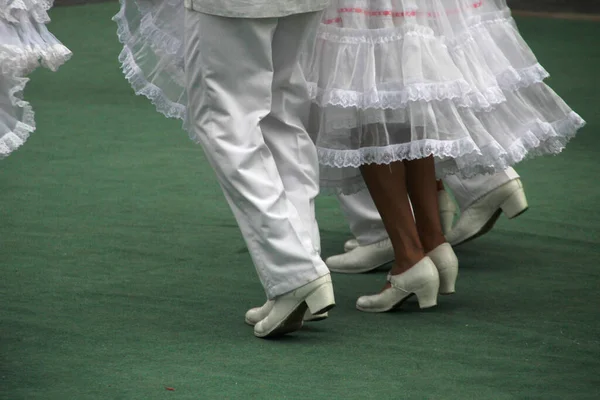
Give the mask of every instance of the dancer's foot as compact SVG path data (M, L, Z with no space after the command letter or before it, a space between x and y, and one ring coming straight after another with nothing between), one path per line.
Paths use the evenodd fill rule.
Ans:
M259 321L254 327L254 335L261 338L280 336L298 330L302 327L305 313L308 308L313 315L323 313L335 306L335 302L332 283L330 273L296 289L275 298L272 305L271 309L265 318Z
M373 270L394 260L394 252L390 239L386 239L369 245L358 246L348 252L329 257L325 261L330 271L341 273L355 274L367 272Z
M389 284L379 294L366 296L361 296L357 301L356 306L360 311L369 312L386 312L398 307L407 299L413 295L417 296L420 308L428 308L436 305L440 281L438 272L432 260L428 256L424 258L407 270L399 274L393 274L399 269L395 266L392 270L389 276Z
M455 293L455 286L458 274L459 265L458 260L451 246L447 243L443 243L431 251L426 254L433 262L438 270L440 283L439 290L439 294L445 295Z
M255 325L267 316L271 310L273 306L274 302L273 300L268 300L260 307L251 308L247 311L245 315L245 321L247 325L253 326ZM314 315L307 309L303 318L304 322L312 322L324 320L328 317L328 312L326 312Z
M477 201L461 213L457 222L446 236L447 240L453 247L474 239L488 232L494 225L502 212L510 219L515 218L525 212L528 208L528 202L520 179L515 179L495 189Z

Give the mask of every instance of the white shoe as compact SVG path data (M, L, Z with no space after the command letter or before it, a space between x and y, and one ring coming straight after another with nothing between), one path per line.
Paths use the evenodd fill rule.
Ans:
M443 243L427 254L427 255L433 262L438 270L440 283L439 290L439 294L445 295L455 293L455 284L457 279L459 266L458 260L450 244L448 243Z
M389 239L386 239L369 245L359 246L345 253L332 256L326 259L325 262L329 269L334 272L343 273L354 274L367 272L375 269L394 260L394 253L393 248Z
M245 315L245 321L247 325L253 326L266 317L272 309L274 302L273 300L269 300L262 306L253 308L247 311ZM303 318L304 322L313 322L323 320L329 317L327 312L314 315L308 309Z
M420 308L428 308L437 305L437 297L440 283L438 271L432 260L427 256L409 269L401 274L397 275L391 275L389 280L391 287L376 295L364 296L359 297L356 304L358 310L366 312L384 312L389 311L400 306L403 302L414 294L417 298Z
M353 238L346 241L344 245L344 251L347 252L348 252L360 246L359 245L358 240Z
M446 236L447 240L453 247L478 237L486 233L492 228L502 212L510 219L514 218L520 215L528 209L528 205L522 183L519 179L515 179L495 189L477 201L463 212L461 214L457 222Z
M294 290L280 296L274 299L271 308L266 317L258 322L254 327L254 335L261 338L278 336L298 330L302 327L305 313L307 309L313 314L320 314L325 312L335 306L335 301L332 282L330 274L327 274Z
M444 190L439 190L438 193L438 203L440 218L442 229L443 234L445 235L451 230L453 223L455 217L457 212L457 207L449 194Z

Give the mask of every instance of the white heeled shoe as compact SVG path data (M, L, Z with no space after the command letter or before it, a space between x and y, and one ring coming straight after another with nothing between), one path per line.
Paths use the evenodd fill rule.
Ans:
M416 295L421 309L433 307L437 304L437 297L440 283L439 276L436 266L430 258L426 256L420 261L409 269L401 274L397 275L391 275L389 281L392 286L378 294L359 297L356 304L356 308L361 311L368 312L386 312L398 307L407 299L413 295Z
M457 279L459 266L458 260L450 244L448 243L443 243L427 254L427 255L433 262L438 271L440 284L439 289L439 294L446 295L455 293L455 284Z
M263 306L259 307L252 308L247 311L245 315L245 323L251 326L253 326L266 317L272 308L274 301L272 300L268 300ZM327 312L314 315L307 309L303 318L304 322L313 322L323 320L329 317Z
M474 239L488 232L494 225L501 214L503 213L510 219L515 218L520 215L528 209L528 202L520 179L515 179L495 189L477 201L461 213L457 222L446 236L447 240L453 247Z
M438 193L438 205L442 230L443 234L445 235L451 230L453 223L455 217L457 212L457 207L449 194L444 190L440 190Z
M355 274L367 272L373 270L394 260L394 252L390 239L385 239L369 245L359 246L345 253L328 257L325 262L330 271L341 273Z
M255 336L262 338L279 336L291 332L298 330L302 327L305 313L308 308L313 315L323 313L335 306L335 301L332 282L330 274L327 274L294 290L280 296L274 299L267 316L254 325L254 332Z

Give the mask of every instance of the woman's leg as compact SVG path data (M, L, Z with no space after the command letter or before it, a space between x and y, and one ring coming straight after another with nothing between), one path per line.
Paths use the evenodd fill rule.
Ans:
M409 161L404 161L406 172L406 186L413 208L417 230L424 252L428 253L446 241L443 232L440 217L438 201L439 181L435 181L435 168L433 156L432 157Z
M421 260L425 255L413 217L407 191L407 179L406 168L403 162L399 161L388 164L370 164L361 166L361 171L372 198L379 212L394 249L395 263L392 269L392 274L395 275L404 272Z

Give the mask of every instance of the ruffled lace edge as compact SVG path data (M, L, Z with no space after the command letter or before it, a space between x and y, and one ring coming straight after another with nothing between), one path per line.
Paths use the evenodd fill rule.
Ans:
M164 93L162 89L150 82L136 62L132 49L128 46L134 39L125 16L125 7L124 0L120 0L121 8L117 14L112 18L117 24L117 35L120 42L123 46L118 58L121 64L121 69L126 79L134 91L136 95L141 95L149 99L158 112L169 118L183 119L184 129L187 130L186 115L187 111L185 105L171 101ZM153 46L161 43L168 48L169 43L173 43L174 38L161 31L155 25L147 24L145 28L148 37L153 37L154 41L143 41L147 44ZM166 48L161 45L157 48L164 50ZM163 38L162 41L157 39L159 38Z
M47 46L33 46L23 47L4 45L0 45L0 71L4 75L10 75L23 76L30 73L41 65L55 72L72 57L72 52L65 46L59 43L55 43Z
M53 7L53 0L44 0L28 1L16 0L9 3L5 1L0 10L0 18L13 23L17 23L20 21L12 14L15 12L24 12L33 17L35 21L41 24L46 24L51 21L48 12Z
M5 158L24 144L29 137L31 133L35 131L35 123L34 112L30 104L26 101L20 98L29 79L27 78L15 78L17 83L10 90L8 94L11 104L19 108L23 109L23 114L22 121L18 121L13 131L5 133L0 139L0 159Z
M159 87L149 82L135 61L131 50L125 45L119 56L122 72L130 85L133 89L136 95L141 95L149 99L151 102L160 113L169 118L174 118L184 120L186 119L186 107L182 104L174 102L167 98Z
M119 0L120 4L120 9L118 13L111 18L117 25L117 35L122 44L131 47L136 44L141 44L143 47L150 46L153 52L161 56L167 55L172 56L176 55L181 49L183 45L181 38L172 35L168 32L159 28L154 22L155 17L149 9L138 3L139 13L142 17L139 23L140 25L136 31L138 36L134 36L131 32L127 18L125 14L127 6L125 0Z
M438 153L432 149L436 146L424 144L418 151L399 145L389 147L390 153L378 162L383 164L406 159L415 159L427 157L433 155L436 159L436 179L442 179L450 175L457 175L464 179L471 179L477 176L494 174L502 171L522 161L539 156L559 154L564 150L567 144L575 135L578 130L585 126L585 122L576 112L571 112L567 118L553 123L539 122L527 132L506 151L494 146L484 149L465 154L459 158L461 166L457 165L451 157L460 146L448 146ZM351 195L368 189L360 173L339 179L328 179L326 174L321 171L320 191L321 195ZM323 158L331 157L330 149L319 148L318 153L322 168L340 168L334 166L329 162L323 162ZM371 154L364 156L364 161L379 159L376 155ZM464 149L469 149L475 147L464 143ZM345 168L359 168L352 163ZM484 162L485 158L494 161ZM353 156L362 159L361 155ZM439 159L438 154L443 158Z
M367 93L338 89L320 89L314 81L308 83L311 100L321 108L331 106L345 108L372 109L400 109L405 108L412 102L426 101L425 102L452 100L457 107L470 108L476 111L490 111L496 106L506 101L503 91L514 91L542 82L550 76L548 72L538 63L526 68L518 69L512 67L496 77L498 83L498 87L490 87L481 91L475 91L469 83L462 79L448 82L424 83L416 83L402 87L397 90L373 91Z
M337 150L318 147L319 164L332 168L356 168L365 164L388 164L395 161L419 159L434 156L436 160L436 172L439 179L449 175L459 175L464 178L469 179L479 175L497 173L526 159L542 155L559 154L580 129L585 125L585 121L575 112L570 112L564 119L550 123L539 120L534 123L523 132L518 140L508 149L502 149L499 145L491 146L482 149L478 148L471 138L465 138L454 141L440 141L429 139L403 144L399 144L381 147L367 147L355 150ZM333 190L347 194L353 191L352 187L359 188L356 184L360 183L358 179L354 183L350 180L344 183L336 182L341 187ZM328 184L325 180L324 187L329 186L332 182Z

